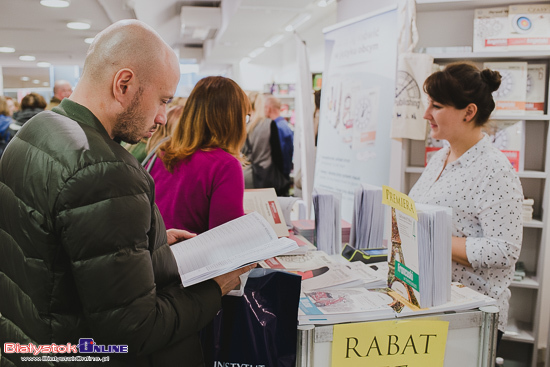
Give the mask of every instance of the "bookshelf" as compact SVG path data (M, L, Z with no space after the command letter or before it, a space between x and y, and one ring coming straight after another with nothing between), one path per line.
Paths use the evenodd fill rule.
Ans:
M546 285L545 278L550 277L550 270L545 270L550 264L550 251L545 251L550 244L548 231L550 227L549 202L550 185L548 176L550 171L550 118L548 105L550 64L550 51L529 51L442 53L432 54L435 63L443 65L454 61L469 60L481 67L484 62L497 61L525 61L529 63L543 63L547 64L546 82L545 115L498 116L494 120L525 120L525 169L518 174L522 183L525 196L535 199L533 220L524 222L523 244L519 261L524 261L527 275L522 281L514 281L510 286L511 295L508 326L497 356L503 357L506 365L514 366L537 367L544 363L545 355L550 359L550 351L545 350L549 335L550 281ZM513 2L484 0L475 2L427 3L417 6L417 21L420 38L418 48L456 46L472 46L474 9L525 3L536 3L536 1L517 1ZM403 192L409 192L424 170L424 142L404 139L402 145L402 163L401 188ZM545 365L550 366L548 359Z

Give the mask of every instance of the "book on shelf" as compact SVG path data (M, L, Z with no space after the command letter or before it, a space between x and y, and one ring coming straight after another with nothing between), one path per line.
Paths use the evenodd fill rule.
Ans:
M216 227L197 236L177 243L170 246L176 261L183 286L187 287L218 276L259 261L295 250L297 246L295 242L285 237L279 238L269 223L258 212L253 212Z
M450 291L450 300L442 305L422 309L413 305L398 293L389 288L378 288L360 287L329 289L319 289L311 291L302 291L300 298L298 317L299 324L332 324L350 322L356 322L396 318L426 314L433 314L452 311L458 312L496 304L495 300L477 292L457 282L452 282L449 287Z
M524 169L525 135L525 121L509 120L490 120L483 128L484 130L489 136L493 145L503 153L508 159L516 172L523 171Z
M265 188L261 189L247 189L244 191L243 206L245 213L249 213L255 211L262 215L264 217L274 230L278 237L288 237L289 233L286 222L285 217L274 188Z
M412 304L421 308L437 306L447 302L450 298L451 268L452 209L447 207L416 203L408 196L384 185L383 190L383 203L388 205L385 236L388 242L388 261L389 265L388 280L388 286L403 296Z
M547 67L546 64L532 63L528 63L527 81L526 102L525 110L526 114L544 114L545 93L546 79L546 71Z
M517 50L550 50L550 4L536 4L534 7L533 4L519 4L517 5L510 5L508 16L510 26L510 34L508 38L508 51Z
M525 199L523 200L522 209L522 218L524 222L532 220L533 218L534 208L533 210L534 200L532 199Z
M479 9L475 9L474 13L473 48L473 52L493 52L508 51L508 40L510 29L508 17L509 11L508 6L504 7L496 7Z
M354 196L354 205L352 219L350 238L349 244L353 247L362 249L369 248L379 248L383 247L384 220L384 215L385 209L382 203L382 187L362 183L355 191Z
M314 188L312 195L315 217L315 244L318 249L324 251L330 255L335 254L340 254L342 248L341 209L341 194L318 188Z
M527 87L527 62L485 62L482 67L498 71L501 76L501 83L498 89L492 94L496 105L493 114L494 116L505 115L512 115L525 114L525 110Z

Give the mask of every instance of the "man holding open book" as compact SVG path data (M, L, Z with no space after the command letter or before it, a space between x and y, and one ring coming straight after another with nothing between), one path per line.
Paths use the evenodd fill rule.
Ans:
M116 353L100 354L116 366L204 366L198 331L212 320L221 306L221 297L240 283L239 275L249 270L249 266L189 287L182 286L177 267L169 245L190 236L186 231L167 230L155 204L153 180L130 153L119 144L121 140L132 144L152 135L157 126L166 124L166 106L176 89L180 75L178 57L156 32L142 22L127 20L115 23L97 35L87 54L81 78L72 95L51 111L42 112L27 122L10 144L0 161L0 327L0 345L38 346L70 346L70 353L88 352L97 346ZM25 354L2 353L0 365L26 365Z

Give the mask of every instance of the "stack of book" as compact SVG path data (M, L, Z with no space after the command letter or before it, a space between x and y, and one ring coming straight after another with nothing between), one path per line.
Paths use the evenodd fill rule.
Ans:
M354 287L358 286L377 287L384 286L386 282L387 272L378 271L368 265L361 262L346 263L334 261L329 255L322 251L313 251L302 255L288 256L278 256L259 262L259 264L262 268L277 269L295 273L302 277L302 291L309 291L319 289L328 289Z
M300 299L298 315L299 324L329 324L375 320L397 318L407 316L425 314L467 310L496 304L495 300L455 282L450 285L451 295L449 301L441 305L433 307L420 309L410 303L398 293L388 288L370 289L366 286L360 287L333 289L319 289L312 291L303 291Z
M526 275L524 263L520 261L519 260L516 264L515 269L513 281L522 281L525 277Z
M415 204L411 198L384 185L383 198L383 203L389 205L385 236L389 242L389 262L388 285L414 305L421 308L432 307L446 303L450 300L451 268L452 209L447 207L423 204Z
M318 188L314 188L312 195L315 217L315 244L317 248L331 255L341 253L342 249L341 194Z
M301 219L297 220L292 220L292 228L295 235L300 235L307 239L309 242L314 243L314 239L315 221L306 219Z
M522 209L522 213L523 221L529 221L533 219L533 211L534 199L524 199L523 202Z
M341 242L344 243L349 243L350 239L351 227L351 223L348 222L342 219L341 222Z
M382 203L382 188L377 186L366 184L362 184L355 190L354 203L354 207L350 240L350 245L355 248L379 248L383 245L384 221L384 215L385 209Z

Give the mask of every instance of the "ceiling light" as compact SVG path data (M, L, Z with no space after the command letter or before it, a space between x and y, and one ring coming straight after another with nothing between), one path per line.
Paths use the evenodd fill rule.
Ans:
M3 53L11 53L15 52L15 49L11 47L0 47L0 52Z
M320 7L325 7L329 5L335 1L333 0L323 0L319 1L317 5Z
M85 22L69 22L68 24L67 22L67 27L71 29L81 30L85 30L90 29L91 25L89 23Z
M270 47L272 46L284 38L284 35L280 34L274 36L264 43L265 48L266 47Z
M291 32L293 31L302 25L306 22L311 18L311 14L307 13L306 13L299 15L294 21L285 27L285 31Z
M37 65L39 67L46 68L51 66L51 63L47 62L38 62Z
M254 58L259 55L265 51L265 49L264 47L260 47L256 49L249 53L249 57L252 58Z
M49 83L47 82L43 82L42 86L43 84L43 86L48 87L49 85Z
M85 38L84 42L88 44L90 44L94 41L95 37L91 37L89 38Z
M70 1L68 0L41 0L40 3L42 5L47 7L62 8L67 7L70 5Z
M31 79L29 77L25 76L24 76L19 79L22 81L28 81Z
M39 84L40 82L40 80L36 79L31 82L34 84Z
M240 64L245 64L250 62L251 60L251 58L249 57L243 57L245 58L241 59Z
M35 61L36 59L36 57L31 55L23 55L19 57L19 60L24 61Z

